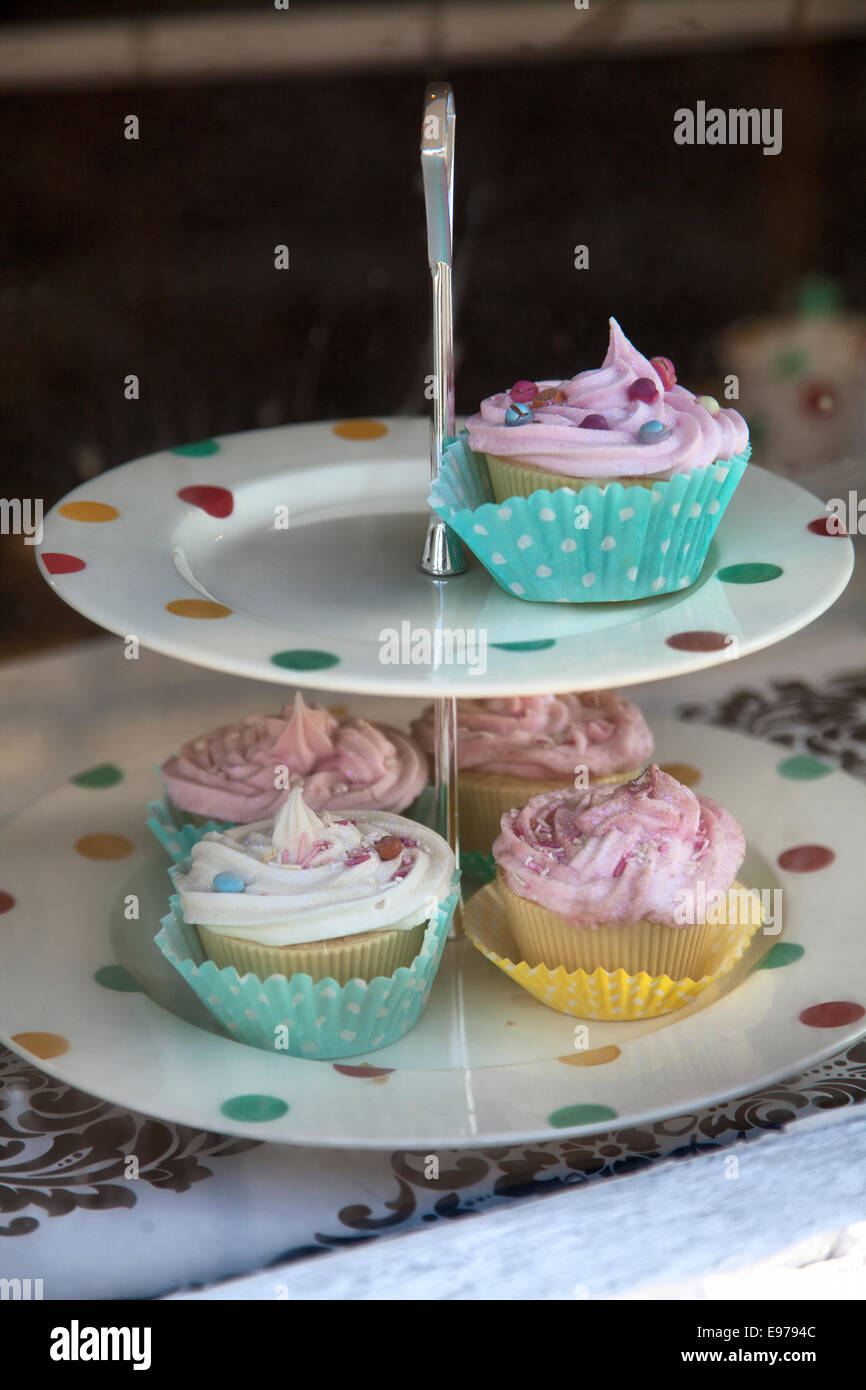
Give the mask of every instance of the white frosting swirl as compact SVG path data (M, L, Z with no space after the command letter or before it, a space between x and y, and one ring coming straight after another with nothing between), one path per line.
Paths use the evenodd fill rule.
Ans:
M319 818L304 802L301 789L294 790L277 818L206 835L192 847L190 871L173 875L185 919L217 933L276 947L326 940L381 929L409 929L428 917L449 892L455 857L441 836L403 817L382 811L355 811L343 819L326 812ZM243 891L218 891L213 879L227 873L243 881ZM393 858L381 858L376 845L387 837L402 843Z

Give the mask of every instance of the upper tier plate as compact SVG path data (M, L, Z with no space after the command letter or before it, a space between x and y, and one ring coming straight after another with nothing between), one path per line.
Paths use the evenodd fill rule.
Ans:
M823 503L788 481L750 465L720 526L697 584L678 594L619 604L530 604L505 594L472 557L467 574L438 585L417 568L427 522L429 428L426 419L300 424L239 434L157 454L102 474L73 491L46 516L39 554L41 570L60 596L95 622L169 655L239 675L322 688L404 696L525 694L619 686L686 673L770 645L816 619L842 592L854 566L851 541L808 529L826 516ZM435 633L445 637L437 667Z

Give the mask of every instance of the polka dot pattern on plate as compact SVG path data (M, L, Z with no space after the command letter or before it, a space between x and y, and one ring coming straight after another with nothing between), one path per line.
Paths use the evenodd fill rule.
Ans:
M863 1018L866 1011L863 1006L856 1002L837 1000L814 1005L803 1010L799 1016L799 1021L809 1027L818 1028L833 1028L845 1026L858 1021Z
M124 774L115 764L106 763L97 765L70 778L72 784L82 788L91 789L105 789L118 784L123 780Z
M816 780L831 774L835 770L832 766L808 755L793 755L779 762L776 771L783 777L791 780L804 781Z
M130 840L121 835L110 833L92 833L79 838L74 845L76 852L83 857L97 861L115 861L128 857L133 851L133 845Z
M555 1128L568 1128L588 1124L593 1124L617 1119L617 1112L610 1107L601 1104L583 1103L563 1107L556 1110L547 1117L548 1124Z
M385 1077L393 1073L394 1068L378 1068L368 1063L357 1065L352 1065L333 1063L333 1069L339 1073L348 1077L363 1079L373 1079Z
M758 562L749 562L726 566L717 571L717 576L722 582L745 585L766 583L778 578L783 574L783 569L779 566L774 564Z
M836 857L834 851L828 847L817 844L805 844L788 849L780 854L777 861L780 868L789 872L802 873L815 872L827 867L834 862Z
M211 620L220 619L231 616L233 610L212 600L192 598L185 598L168 602L165 606L167 611L179 617L194 620Z
M810 532L816 535L832 539L846 538L847 534L845 528L837 529L839 523L834 520L834 524L832 530L829 526L830 517L824 516L816 519L807 524L807 528Z
M36 1057L45 1060L60 1056L69 1051L70 1045L69 1041L61 1035L55 1033L39 1031L28 1031L12 1035L11 1041Z
M509 642L493 642L492 646L500 650L514 652L530 652L546 650L554 646L556 639L537 639Z
M382 422L372 419L352 419L340 423L333 426L333 433L339 437L347 440L366 441L377 439L388 433L388 426Z
M280 668L305 671L327 669L339 664L340 658L336 655L327 651L311 649L291 649L272 654L270 659L272 663Z
M704 653L724 650L732 644L734 640L733 635L707 630L696 630L677 633L670 636L666 639L666 644L676 650L687 652Z
M763 958L754 967L755 971L777 969L793 964L802 959L805 953L805 948L797 943L779 942L774 944Z
M290 1110L288 1104L279 1098L265 1094L245 1094L232 1097L221 1103L220 1111L226 1118L246 1122L262 1123L280 1118Z
M67 519L83 523L106 523L117 519L120 515L118 509L108 504L91 501L78 501L63 504L58 507L58 513Z
M604 1047L589 1049L561 1056L557 1059L564 1064L576 1067L591 1067L609 1064L621 1056L621 1049L617 1046L612 1044Z
M67 553L57 552L42 552L40 557L47 572L52 575L59 575L79 572L86 568L86 562L79 557Z
M666 763L661 766L661 771L666 773L682 784L688 787L695 787L702 779L702 773L692 765L681 763Z
M121 965L111 964L99 968L94 973L94 981L102 987L111 991L125 993L142 992L141 987L138 983Z
M16 900L13 895L5 891L0 891L0 914L8 912L15 906Z
M208 457L220 451L220 445L215 439L205 439L192 443L175 447L169 451L174 454L186 457Z
M230 490L221 486L205 484L198 484L180 488L177 493L178 498L198 508L214 518L223 519L231 515L234 507L234 498Z

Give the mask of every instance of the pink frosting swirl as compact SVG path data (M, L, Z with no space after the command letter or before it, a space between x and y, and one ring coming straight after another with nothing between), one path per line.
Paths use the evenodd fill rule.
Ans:
M748 443L748 427L737 411L726 407L713 414L689 391L677 383L667 390L656 368L629 343L616 321L611 318L609 347L601 368L581 372L569 380L538 382L539 389L557 386L565 395L564 403L534 407L531 422L513 426L505 425L505 414L513 401L508 391L484 399L479 412L467 419L469 443L473 450L579 478L615 478L625 476L669 476L704 467L742 452ZM651 403L628 398L628 388L640 377L654 384L657 394ZM667 432L655 442L645 442L638 436L642 425L659 420ZM603 415L608 429L582 427L588 415Z
M274 816L287 799L291 788L301 786L306 804L315 811L328 810L373 809L397 813L406 808L427 783L427 769L423 753L411 739L391 727L357 718L337 719L320 705L307 706L298 692L293 706L285 706L280 714L251 717L239 724L223 726L188 742L161 767L162 780L172 801L180 810L235 824L244 824ZM275 787L279 768L288 768L290 787Z
M458 767L524 778L574 778L578 766L585 766L591 779L641 768L653 751L653 738L638 707L616 692L605 691L507 698L467 699L458 701ZM413 736L429 754L434 748L434 714L431 706L412 725Z
M504 813L501 832L493 845L493 854L512 892L540 904L579 928L631 923L644 919L671 926L685 925L674 918L680 892L702 885L707 892L729 889L746 852L743 831L732 815L714 801L697 795L654 765L631 783L572 791L550 792L533 798L521 809Z

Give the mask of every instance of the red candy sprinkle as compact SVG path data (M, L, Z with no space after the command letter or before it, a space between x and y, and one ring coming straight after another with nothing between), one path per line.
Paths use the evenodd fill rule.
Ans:
M609 426L604 416L600 414L595 413L587 415L581 422L580 428L603 430L609 429Z
M528 403L532 401L538 392L538 387L537 383L523 379L514 384L509 392L512 402L518 403Z
M671 390L677 381L675 370L673 364L669 358L661 356L651 358L651 363L661 380L665 391Z
M649 404L655 401L658 396L658 390L654 382L649 378L638 378L627 387L627 396L629 400L638 401Z
M401 840L394 836L385 836L375 843L375 848L380 860L387 861L397 858L403 853L403 845Z

